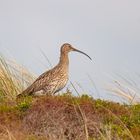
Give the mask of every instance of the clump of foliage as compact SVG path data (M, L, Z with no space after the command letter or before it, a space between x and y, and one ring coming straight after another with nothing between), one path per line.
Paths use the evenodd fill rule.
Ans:
M3 125L10 131L11 131L15 138L17 138L16 132L20 132L24 137L29 137L35 139L35 138L48 140L49 139L80 139L111 139L115 138L116 139L140 139L140 124L139 119L140 105L122 105L118 103L100 100L95 100L91 97L84 95L80 97L76 97L71 95L63 94L65 95L52 96L33 98L29 97L23 98L20 102L11 104L11 105L7 102L3 102L0 106L0 120Z
M16 99L16 95L18 95L23 90L24 86L26 86L32 82L34 78L33 77L26 69L16 64L15 62L6 60L2 57L0 57L0 101L1 101L6 98L6 99L10 100L14 100Z

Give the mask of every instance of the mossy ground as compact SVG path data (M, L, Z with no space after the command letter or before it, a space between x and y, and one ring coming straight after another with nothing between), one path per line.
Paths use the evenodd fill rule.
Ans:
M9 140L9 139L16 140L77 140L83 140L87 139L92 140L97 139L101 140L104 139L109 140L107 139L112 139L116 140L121 139L133 139L140 140L140 104L134 105L122 105L118 103L111 102L102 100L95 100L87 95L83 95L80 97L76 97L69 94L64 94L63 95L40 97L36 98L28 97L24 98L17 102L15 101L11 101L5 100L1 101L0 106L0 139Z

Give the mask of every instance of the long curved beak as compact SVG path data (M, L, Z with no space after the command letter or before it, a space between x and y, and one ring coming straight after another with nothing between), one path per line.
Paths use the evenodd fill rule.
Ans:
M83 52L77 49L73 48L73 51L76 51L85 55L86 56L91 60L92 60L90 56Z

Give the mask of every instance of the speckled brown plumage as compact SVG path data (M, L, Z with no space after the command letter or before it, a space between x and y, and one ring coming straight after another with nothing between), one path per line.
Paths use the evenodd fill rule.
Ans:
M39 76L31 85L20 94L19 93L18 97L21 96L31 95L38 91L39 91L43 90L44 92L43 93L47 95L48 94L54 94L64 88L67 83L68 79L69 62L68 53L71 51L76 51L82 53L87 56L91 59L88 55L83 52L80 51L72 47L70 44L66 43L62 45L60 52L61 53L59 62L55 67Z

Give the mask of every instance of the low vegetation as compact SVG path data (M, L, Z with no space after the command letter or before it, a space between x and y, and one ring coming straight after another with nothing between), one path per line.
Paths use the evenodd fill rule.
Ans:
M0 139L5 140L140 140L140 104L132 101L134 101L134 96L130 103L130 98L128 99L129 103L128 104L118 103L103 100L99 99L95 99L87 95L75 96L69 91L61 95L41 97L24 97L16 100L16 95L20 93L24 87L28 85L33 79L30 74L26 70L21 67L9 64L8 62L5 62L3 58L1 58L0 69ZM122 97L126 99L127 100L127 96ZM115 92L115 90L112 91Z

